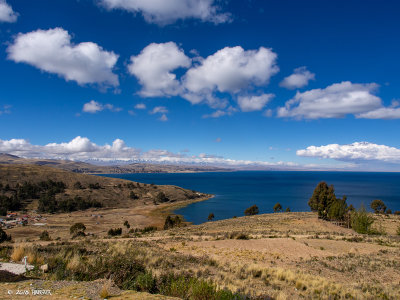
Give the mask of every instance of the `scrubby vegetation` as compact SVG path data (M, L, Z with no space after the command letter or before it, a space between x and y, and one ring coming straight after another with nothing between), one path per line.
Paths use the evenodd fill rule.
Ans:
M354 230L358 233L365 234L370 234L371 232L371 226L374 222L373 218L369 215L364 206L360 206L362 207L358 210L353 212L351 216L351 225Z
M382 200L377 199L372 201L370 206L374 211L376 213L385 213L387 207L386 206Z
M114 228L116 229L111 228L110 230L109 228L108 235L110 236L114 236L121 235L122 233L122 228Z
M250 207L245 210L244 213L246 216L257 215L259 213L259 209L257 205L254 205Z
M167 216L167 217L164 224L164 228L165 230L182 225L183 220L182 220L181 216L176 215L175 217L169 216Z

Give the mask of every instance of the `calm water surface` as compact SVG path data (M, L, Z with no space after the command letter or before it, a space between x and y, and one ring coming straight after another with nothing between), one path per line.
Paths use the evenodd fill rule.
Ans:
M392 211L400 210L400 173L372 173L350 172L297 172L263 171L245 171L237 172L176 173L130 174L112 174L104 176L126 179L150 184L175 185L185 188L215 195L212 199L202 202L192 204L175 212L182 215L185 219L196 224L206 222L209 213L214 213L216 220L230 218L234 216L242 216L245 209L254 204L258 206L261 214L273 212L273 206L279 201L285 210L287 206L293 211L310 211L307 202L315 187L320 181L324 181L335 186L336 194L339 198L346 194L348 203L358 207L363 203L368 206L373 199L382 199Z

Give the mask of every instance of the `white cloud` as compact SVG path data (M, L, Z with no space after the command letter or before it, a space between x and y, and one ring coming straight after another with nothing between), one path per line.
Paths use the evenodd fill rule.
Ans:
M146 105L143 103L139 103L135 105L134 108L137 109L141 110L146 109Z
M71 37L66 30L59 28L54 29L33 31L25 34L20 33L16 37L14 41L7 49L9 59L19 63L26 63L47 72L56 74L68 81L75 81L79 84L98 84L104 86L119 86L118 76L112 72L113 69L118 59L118 55L113 52L104 51L98 44L91 42L85 42L77 44L71 43Z
M356 118L375 119L383 119L387 120L394 119L400 119L400 108L399 106L400 104L398 100L393 100L391 106L389 107L383 107L364 113L356 115Z
M114 140L112 144L98 145L94 143L87 138L78 136L70 141L61 143L50 143L46 145L34 145L23 139L0 140L0 153L7 153L23 157L32 158L65 159L81 161L87 161L94 160L102 162L117 160L129 162L136 161L146 161L159 163L186 164L201 164L227 166L269 167L290 168L297 167L296 163L286 162L279 162L273 163L261 161L239 160L235 160L207 154L191 155L179 153L175 153L165 150L151 150L144 152L138 149L127 146L123 140L119 139Z
M168 96L177 95L181 89L179 81L176 79L176 75L171 72L181 67L186 68L191 65L190 59L185 55L183 50L179 49L177 45L173 42L159 44L153 43L144 48L139 55L131 57L131 62L128 67L130 74L136 76L143 87L140 93L143 97Z
M168 121L168 116L167 118L166 114L162 114L162 115L159 119L159 120L164 122L167 121Z
M366 142L357 142L345 145L333 144L322 146L310 146L305 149L296 151L297 156L327 158L345 161L368 161L373 160L394 163L400 163L400 149L393 147Z
M0 0L0 22L8 22L12 23L17 21L18 15L17 13L13 11L12 7L4 0Z
M141 13L146 21L150 23L155 23L161 25L171 24L178 20L191 19L199 19L205 22L211 22L216 24L230 21L230 14L226 13L220 13L220 7L214 4L214 0L145 0L100 0L100 3L108 9L122 9L134 13Z
M151 114L155 114L159 113L164 114L168 113L168 109L166 107L162 106L156 106L158 107L154 107L149 113Z
M0 115L5 114L10 114L11 112L11 106L9 105L2 105L4 106L0 106Z
M306 67L302 67L295 69L293 74L285 78L284 79L279 85L288 89L294 89L303 87L307 85L308 85L309 81L311 80L315 80L315 74L308 71Z
M84 104L82 111L84 112L91 113L96 113L105 110L109 110L114 112L118 112L122 110L121 108L115 107L111 104L102 104L96 101L92 100L89 102Z
M243 112L257 111L262 110L274 95L272 94L262 94L264 95L256 96L239 96L238 98L238 102L239 106Z
M301 93L297 92L294 98L286 102L285 107L278 108L278 117L291 117L300 119L337 118L342 118L349 114L362 114L379 108L383 105L380 98L372 94L378 87L375 83L367 84L354 84L348 81L331 85L324 89L315 89Z
M230 116L237 112L237 109L231 106L224 110L217 110L210 114L203 115L203 118L218 118L224 116Z
M277 55L269 49L261 47L257 50L249 50L245 51L241 46L235 47L227 47L222 49L202 60L199 65L189 69L184 77L183 84L188 92L182 96L193 103L198 103L202 100L207 100L209 95L211 95L215 92L226 92L234 94L250 89L254 86L262 86L267 84L271 76L277 73L279 69L276 64Z

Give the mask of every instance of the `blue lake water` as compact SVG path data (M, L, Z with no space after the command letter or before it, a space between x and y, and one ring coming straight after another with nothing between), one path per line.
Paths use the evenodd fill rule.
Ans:
M330 172L303 172L257 171L242 171L240 172L173 173L131 174L118 174L104 175L110 177L126 179L150 184L175 185L185 188L215 195L212 199L198 203L194 203L176 211L176 213L183 215L186 220L198 224L205 222L210 212L215 214L215 220L230 218L234 216L243 216L245 209L254 204L258 206L261 214L273 212L273 207L278 201L285 210L287 206L293 211L310 211L307 203L315 187L320 181L324 181L335 186L336 196L341 197L346 194L348 203L358 207L363 203L368 209L371 201L375 199L380 199L384 201L387 207L393 211L400 210L400 173Z

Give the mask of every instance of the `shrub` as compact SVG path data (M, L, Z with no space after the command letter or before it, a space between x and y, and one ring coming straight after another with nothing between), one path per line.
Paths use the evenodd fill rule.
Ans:
M164 194L166 193L161 192L160 191L157 195L155 200L158 202L162 203L165 202L169 201L169 198Z
M51 239L48 231L46 230L44 230L40 235L40 240L45 241L50 241Z
M128 230L130 227L130 225L128 221L126 219L125 222L123 224Z
M282 207L280 203L279 202L275 204L273 208L274 212L281 212L283 208Z
M248 208L244 211L244 214L247 216L257 215L259 212L259 207L258 209L257 205L254 205Z
M372 225L374 221L372 217L368 214L364 206L362 205L360 209L358 211L354 211L351 216L351 227L358 233L365 234L369 234L371 231L371 225Z
M146 273L139 274L136 279L135 282L135 289L139 291L144 292L152 293L156 292L156 281L151 272L144 272Z
M89 188L92 189L100 189L101 187L99 183L91 184L93 183L89 184Z
M397 227L396 234L400 236L400 225Z
M122 233L122 228L114 228L116 229L111 228L108 232L108 235L113 236L121 235Z
M386 214L390 215L391 213L392 215L392 210L391 209L387 209L386 212Z
M129 198L134 200L140 198L132 191L131 190L129 197Z
M394 215L400 215L400 211L394 211Z
M86 226L82 223L76 223L70 227L70 233L72 236L73 237L81 236L85 236L85 234Z
M208 217L208 221L212 221L215 217L213 213L210 213Z
M385 213L386 209L386 206L382 200L376 199L371 202L370 206L374 211L376 213Z
M78 182L75 182L73 186L75 190L76 189L83 189L83 187L80 181L76 181Z
M290 207L287 207L286 210L286 212L291 212L291 211Z
M25 254L25 248L21 246L17 247L14 247L10 257L12 261L16 262L20 262L24 256Z
M164 228L165 230L168 229L178 226L180 226L182 222L182 218L178 215L174 217L170 216L167 216L167 217L164 224Z
M11 235L7 235L5 231L1 228L0 229L0 243L4 242L5 241L10 241L11 239Z

